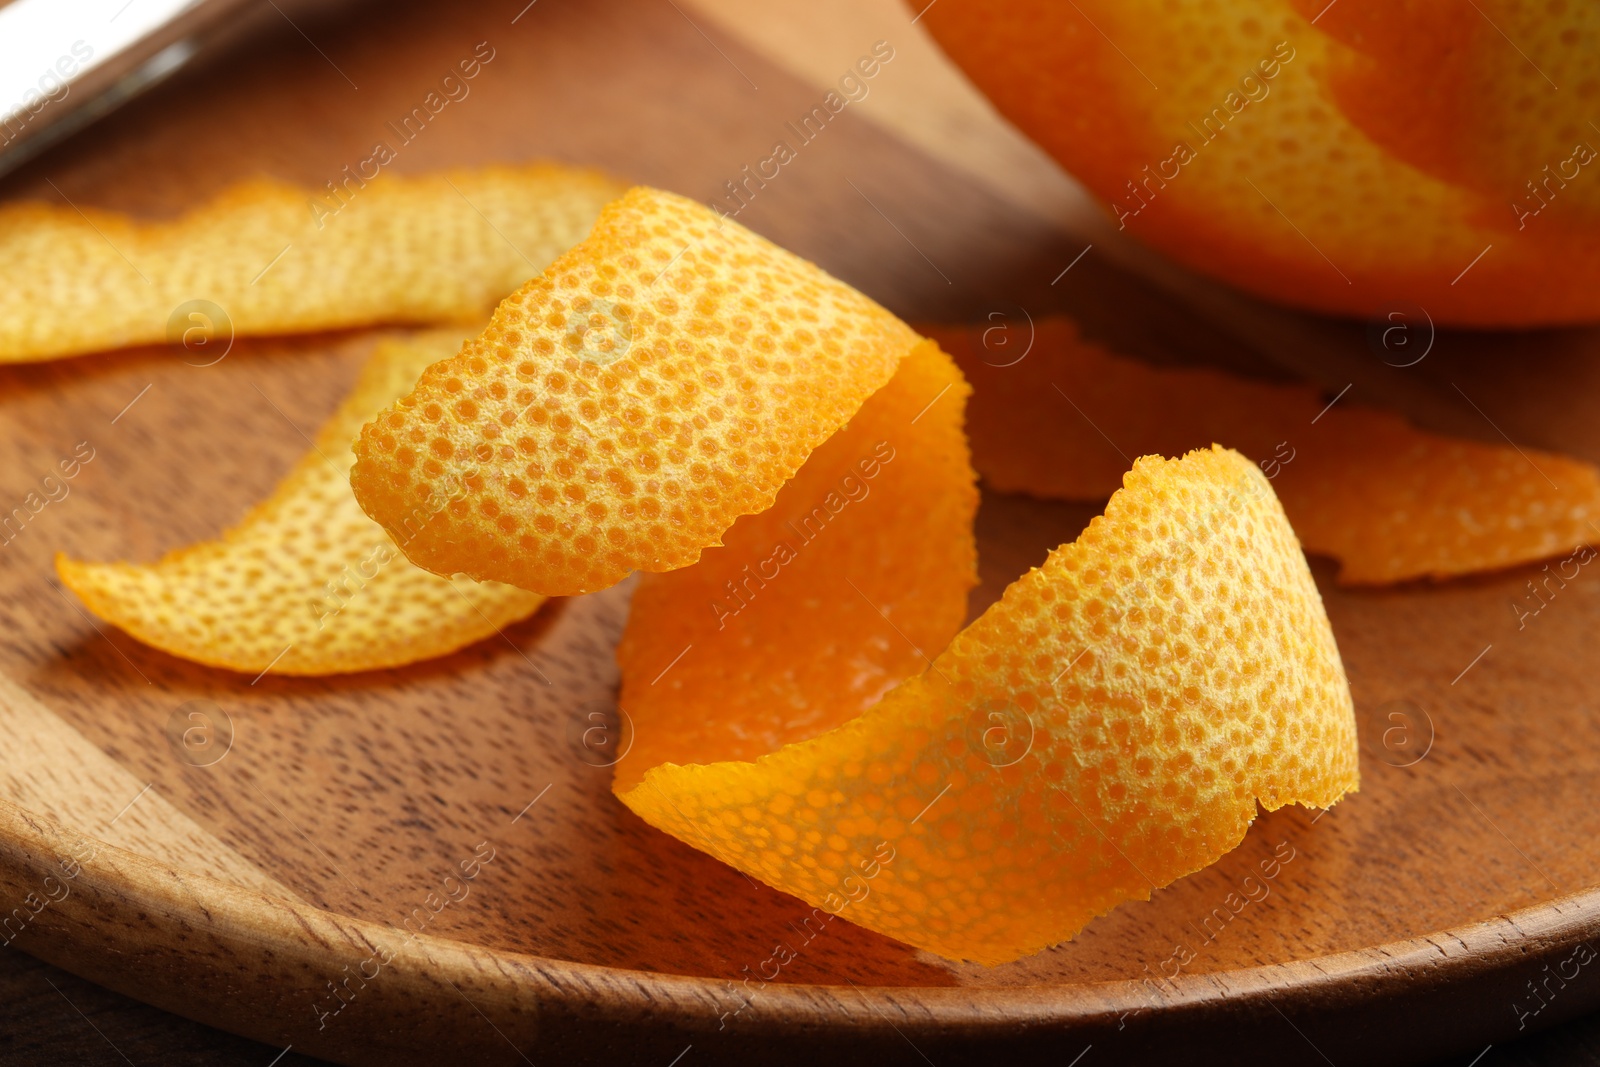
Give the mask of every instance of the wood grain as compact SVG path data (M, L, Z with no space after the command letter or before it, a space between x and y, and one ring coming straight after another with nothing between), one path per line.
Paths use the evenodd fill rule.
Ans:
M1252 1055L1378 1063L1480 1048L1512 1032L1533 1003L1523 983L1600 931L1600 854L1583 847L1600 829L1589 794L1600 767L1600 683L1588 669L1600 584L1586 569L1522 630L1510 606L1538 568L1441 585L1352 593L1315 567L1348 666L1365 737L1363 791L1325 816L1291 810L1263 817L1239 850L1214 867L1093 924L1077 942L998 969L954 965L842 923L815 939L737 1018L736 984L788 937L803 906L646 827L617 804L574 729L615 697L611 649L626 614L627 589L557 604L499 637L427 665L336 680L251 679L187 664L90 625L53 581L50 555L145 558L218 532L270 489L347 387L373 335L243 341L211 368L152 349L0 371L0 503L19 499L80 440L97 450L70 489L0 551L0 669L93 749L79 753L29 727L42 754L103 785L80 811L14 783L0 807L0 900L15 901L141 787L169 803L165 844L128 837L101 846L66 900L42 911L17 946L178 1013L349 1063L425 1061L458 1047L487 1059L665 1063L692 1044L697 1062L812 1061L831 1052L909 1062L1068 1061L1092 1043L1098 1063L1171 1054L1223 1063ZM4 196L52 196L154 216L175 213L256 172L318 186L356 158L480 40L497 50L472 90L399 154L397 170L545 157L585 162L712 201L822 90L795 72L833 69L822 61L780 67L696 8L636 0L544 1L511 23L523 4L365 7L346 19L290 27L181 78L1 184ZM891 132L866 109L844 112L739 218L917 320L1074 313L1091 335L1143 356L1281 374L1286 366L1466 434L1516 438L1600 459L1592 333L1440 339L1436 353L1409 374L1379 363L1355 326L1291 316L1180 278L1149 281L1095 254L1052 285L1086 243L1052 216ZM973 610L1088 520L1093 510L988 495L979 518L984 582ZM172 743L173 713L195 700L213 702L231 724L233 746L221 761L199 767ZM423 907L422 934L327 1026L328 984L357 969ZM1295 849L1263 899L1220 926L1205 919L1282 842ZM1600 1002L1600 982L1584 970L1526 1022L1544 1026ZM1397 700L1433 735L1425 759L1382 745ZM494 849L464 898L434 912L426 903L483 843ZM938 78L906 48L916 97L939 110ZM1190 958L1173 981L1145 984L1182 946Z
M245 860L171 804L148 783L144 784L10 679L0 676L0 735L6 738L6 748L0 752L0 786L9 802L67 824L90 830L96 838L174 866L270 893L292 895L289 890Z

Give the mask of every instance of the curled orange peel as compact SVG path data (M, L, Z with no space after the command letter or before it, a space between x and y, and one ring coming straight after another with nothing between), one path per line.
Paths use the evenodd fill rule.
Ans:
M351 442L371 415L412 386L425 367L458 348L461 332L440 330L379 343L357 385L273 494L218 539L176 550L153 564L85 562L57 555L57 573L94 614L152 646L192 661L252 674L322 675L398 666L442 655L484 638L536 611L544 598L510 586L440 577L409 564L388 534L360 510L350 488ZM450 499L443 493L397 531L424 527Z
M868 398L848 424L821 445L766 511L738 519L719 547L707 549L697 565L668 573L641 576L617 656L622 675L620 703L633 721L633 745L615 771L618 792L633 786L644 769L663 762L697 763L710 751L720 759L752 758L841 724L866 710L903 679L920 672L959 630L967 614L967 594L977 579L973 520L978 498L961 423L968 387L947 355L926 341L913 348L888 384Z
M974 572L974 479L960 425L968 388L948 356L868 300L794 257L682 198L638 188L605 209L591 237L504 303L485 332L364 429L352 480L362 505L381 522L442 483L466 486L445 527L407 546L421 566L474 572L550 593L598 589L640 569L633 613L618 652L633 740L615 771L614 790L645 821L771 885L922 949L997 964L1070 938L1092 917L1208 864L1239 843L1259 805L1329 805L1358 784L1350 694L1319 593L1267 479L1247 460L1223 449L1137 463L1104 515L958 634Z
M687 763L667 762L616 779L622 801L649 823L763 881L858 924L948 957L996 965L1069 939L1092 918L1210 864L1239 844L1257 809L1298 803L1325 808L1359 785L1351 696L1324 607L1292 531L1263 473L1239 454L1218 448L1173 460L1142 458L1086 533L1018 581L926 667L864 712L827 732L756 755L737 718L708 687L698 709L707 722ZM711 647L702 654L732 665L740 653ZM639 739L657 724L630 708Z
M379 177L357 188L353 181L335 192L313 191L265 179L241 183L179 219L151 222L70 204L14 203L0 207L0 362L42 360L119 347L172 341L208 358L235 335L293 333L387 322L424 324L477 318L586 234L602 206L625 188L597 172L550 164L464 170L417 178Z
M812 452L889 379L919 337L893 315L821 270L688 199L640 187L604 207L591 235L499 305L485 333L425 373L415 390L368 425L360 437L352 481L363 508L390 529L442 480L458 480L466 491L405 548L410 559L429 570L502 581L548 595L581 594L614 585L633 571L665 572L693 564L741 515L764 511Z
M951 353L975 387L967 421L976 467L997 490L1079 500L1102 499L1118 486L1128 455L1173 454L1219 441L1256 460L1269 477L1305 550L1338 558L1342 583L1373 584L1455 576L1540 560L1600 540L1600 470L1587 462L1534 449L1493 445L1421 431L1394 414L1343 401L1333 404L1310 387L1254 381L1211 369L1153 367L1081 340L1071 320L1041 319L1026 357L986 342L982 328L930 327L925 331Z

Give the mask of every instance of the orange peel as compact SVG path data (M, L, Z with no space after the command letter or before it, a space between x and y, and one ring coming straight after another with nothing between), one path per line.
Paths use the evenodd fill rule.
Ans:
M443 655L494 634L537 610L544 598L510 586L437 576L406 562L389 535L359 509L348 482L352 440L373 414L413 385L424 369L460 346L460 332L441 330L379 343L355 387L274 493L218 539L173 551L154 564L84 562L57 555L57 573L95 615L152 646L193 661L247 673L319 675L393 667ZM410 528L424 527L449 501L445 496L411 518Z
M616 789L631 787L645 768L663 762L692 762L710 748L725 758L754 758L787 743L825 731L864 711L948 644L967 616L967 593L977 580L973 521L978 497L962 426L963 403L970 390L947 355L927 341L913 349L889 383L868 398L849 423L821 445L765 512L742 517L693 567L640 577L617 656L622 675L620 703L633 721L633 746L617 768Z
M1086 533L1018 581L928 666L859 716L823 734L750 759L741 740L722 741L739 722L710 699L700 709L722 731L708 730L695 765L656 764L619 796L646 821L760 880L864 926L941 955L996 965L1069 939L1092 918L1210 864L1239 843L1257 811L1297 803L1325 808L1359 785L1355 726L1349 689L1321 599L1289 525L1262 471L1236 453L1218 448L1173 460L1141 458ZM634 715L639 737L651 726Z
M987 483L1001 491L1078 500L1102 499L1117 487L1128 454L1173 454L1219 441L1256 459L1268 474L1305 550L1339 559L1341 583L1378 584L1421 578L1444 578L1536 561L1600 539L1600 469L1578 459L1534 449L1492 445L1417 430L1397 415L1343 401L1332 406L1311 387L1258 382L1210 369L1153 367L1081 340L1070 319L1039 320L1030 353L1017 363L986 350L981 327L928 327L925 331L951 353L975 387L967 418L975 464Z
M351 478L362 507L389 529L444 479L460 480L467 491L405 548L412 561L430 570L508 582L547 595L581 594L613 585L635 570L658 572L692 565L741 515L764 511L809 455L888 379L919 337L890 313L814 266L686 198L638 187L604 208L590 236L500 304L484 334L424 374L416 389L363 429Z
M0 206L0 363L48 359L125 346L173 341L222 342L235 335L294 333L388 322L424 324L475 319L586 234L602 206L625 188L596 171L539 164L457 171L418 178L381 177L324 194L265 179L242 183L175 221L146 222L91 208L24 202Z
M618 655L633 738L612 787L647 822L771 885L921 948L992 964L1068 939L1092 917L1208 864L1239 843L1257 806L1329 805L1358 784L1350 693L1316 585L1266 478L1246 459L1222 450L1138 462L1102 517L958 634L974 572L975 481L960 424L968 387L947 355L875 304L808 264L685 199L638 188L606 207L589 238L504 302L486 330L363 429L351 481L360 504L384 526L445 483L463 486L439 527L405 545L418 565L500 579L548 594L590 591L644 570ZM1007 729L1025 724L1027 744L1016 754Z

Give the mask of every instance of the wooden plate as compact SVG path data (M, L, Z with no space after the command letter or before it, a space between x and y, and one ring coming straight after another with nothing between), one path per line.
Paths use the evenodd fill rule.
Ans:
M0 548L0 890L8 942L53 963L184 1016L343 1062L749 1062L815 1062L832 1051L903 1062L1083 1062L1266 1059L1377 1064L1466 1051L1592 1008L1600 999L1587 940L1600 934L1600 814L1590 799L1600 760L1600 685L1588 659L1600 618L1600 577L1549 580L1539 567L1435 586L1352 593L1316 563L1364 727L1363 791L1327 814L1289 810L1261 818L1241 847L1216 866L1092 924L1076 942L1002 968L954 965L839 921L819 934L798 926L805 907L646 827L614 800L580 729L615 697L611 647L627 614L627 588L556 604L501 637L416 668L333 680L248 679L171 659L90 620L52 578L51 554L143 558L219 531L271 488L348 386L371 333L241 342L217 365L199 368L157 349L0 371L0 510L9 510L82 441L94 452L75 480ZM413 2L286 24L170 84L4 183L3 191L160 215L181 211L236 179L263 172L317 187L357 160L481 41L495 50L479 79L398 154L397 171L551 156L715 200L876 39L898 49L866 100L852 105L752 200L741 219L915 319L1026 322L1063 309L1124 351L1281 374L1291 367L1352 399L1385 400L1440 429L1600 456L1593 333L1437 338L1423 363L1396 370L1366 345L1364 328L1275 312L1159 266L1096 226L1070 184L990 115L893 4L516 0L467 8ZM984 580L974 610L1095 512L991 494L979 514ZM1275 857L1265 895L1231 908L1244 877ZM197 710L212 733L204 757L180 740ZM774 979L745 984L783 943L795 954Z

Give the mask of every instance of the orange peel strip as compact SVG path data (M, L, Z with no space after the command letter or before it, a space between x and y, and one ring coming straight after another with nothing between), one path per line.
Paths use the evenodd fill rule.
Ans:
M617 656L622 674L620 701L634 724L632 748L616 770L615 789L631 788L646 768L664 762L693 763L709 751L721 759L753 759L787 743L824 732L860 714L949 643L967 616L967 593L977 580L973 522L978 496L962 427L963 401L970 390L947 355L927 341L913 349L889 383L869 398L847 425L821 445L765 512L743 517L693 566L666 574L641 576Z
M57 555L59 577L94 614L154 647L197 662L253 674L267 670L290 675L323 675L398 666L449 653L493 634L536 611L544 598L510 586L439 577L408 563L384 529L361 512L348 482L352 442L367 419L413 385L424 368L459 347L459 331L436 331L379 343L355 388L273 494L219 539L176 550L152 565L84 562ZM411 518L410 527L425 526L449 501L444 497Z
M1210 864L1239 843L1257 810L1292 803L1326 807L1359 784L1351 697L1322 601L1289 525L1263 473L1237 453L1218 448L1177 459L1141 458L1086 533L1018 581L930 665L860 716L822 735L747 760L654 765L620 798L646 821L755 877L861 925L945 956L995 965L1067 940L1094 917ZM739 724L708 699L701 711L728 732ZM718 757L712 731L700 758Z
M809 455L885 383L920 338L890 313L815 267L686 198L638 187L605 208L589 237L499 305L485 334L425 373L415 390L363 430L351 479L363 507L389 529L447 480L468 489L435 523L405 546L410 559L429 570L503 581L547 595L579 594L611 586L635 570L662 572L693 564L742 515L764 511Z
M476 318L586 234L602 206L625 188L597 172L551 164L458 171L417 178L382 177L327 193L264 180L241 183L195 211L173 221L143 222L113 213L64 205L21 202L0 206L0 362L39 360L180 338L193 326L223 336L292 333L386 322L423 324ZM210 302L190 318L190 302Z
M1339 559L1341 583L1372 584L1454 576L1537 561L1600 539L1600 470L1588 463L1554 453L1485 444L1417 430L1397 415L1343 401L1332 406L1311 387L1259 383L1214 370L1159 368L1121 357L1081 339L1071 321L1059 318L1039 321L1031 351L1014 364L1009 351L985 349L981 328L927 327L974 384L968 422L975 466L995 490L1082 500L1101 499L1116 488L1126 462L1122 453L1174 455L1218 441L1260 461L1306 550Z
M966 386L946 355L879 307L811 266L685 199L639 188L605 208L591 237L502 304L487 331L363 429L351 480L363 508L384 524L444 483L465 486L442 527L406 545L414 561L557 593L603 588L636 568L645 574L619 655L635 741L613 783L623 802L652 824L774 886L915 946L993 964L1066 940L1094 916L1208 864L1239 843L1259 804L1330 804L1358 783L1351 698L1326 615L1301 551L1263 474L1236 453L1211 450L1176 461L1143 459L1087 533L1012 586L1003 599L930 661L959 625L973 576L973 476L958 425ZM1024 723L1028 742L1017 754L1009 732Z

